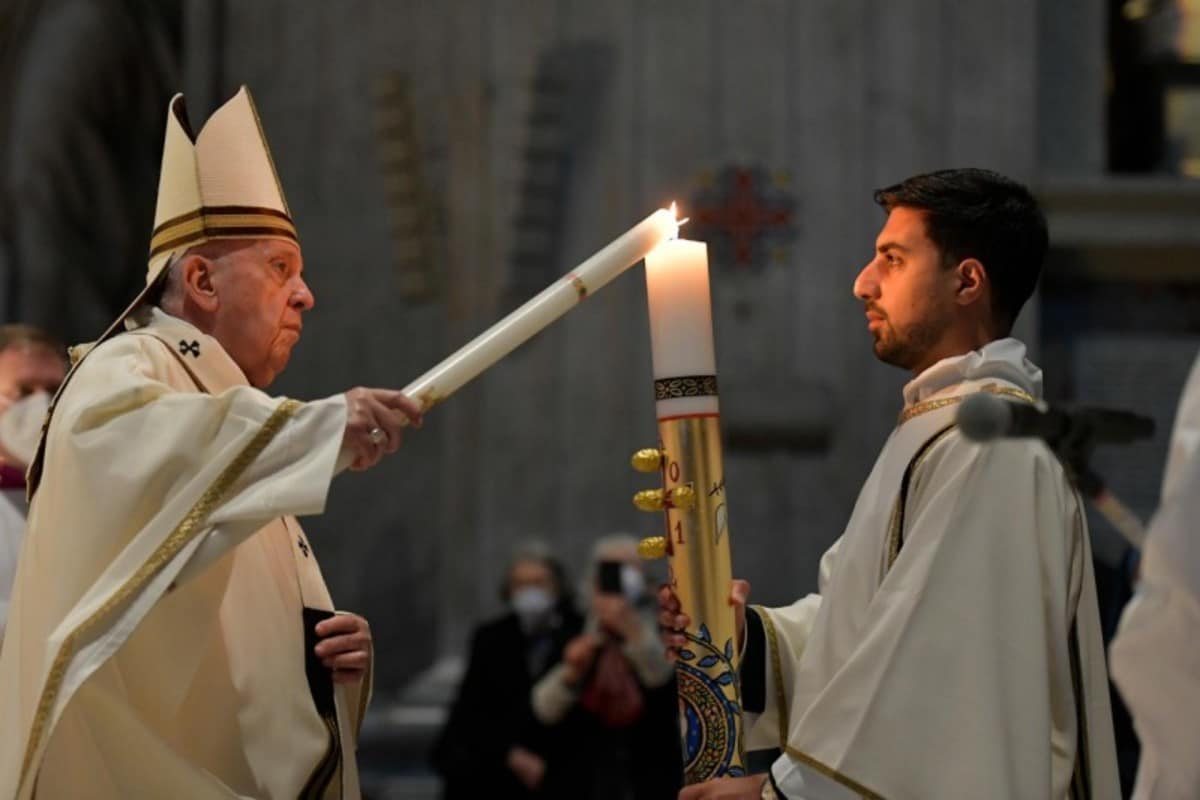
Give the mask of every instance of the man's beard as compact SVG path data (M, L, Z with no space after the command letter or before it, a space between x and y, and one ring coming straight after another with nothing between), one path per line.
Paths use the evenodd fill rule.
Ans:
M934 317L916 322L901 330L894 328L889 320L885 320L884 325L875 337L874 348L876 356L883 362L911 371L919 364L923 363L929 352L942 338L948 325L948 320Z

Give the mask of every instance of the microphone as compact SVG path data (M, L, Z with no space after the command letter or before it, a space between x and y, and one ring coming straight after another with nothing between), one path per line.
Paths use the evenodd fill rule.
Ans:
M1100 513L1136 548L1141 548L1145 538L1145 529L1138 517L1107 488L1103 480L1087 463L1095 444L1123 444L1152 436L1156 427L1154 420L1131 412L1096 408L1081 408L1069 411L1046 406L1006 401L991 393L979 392L968 397L961 403L955 420L965 436L974 441L985 442L1005 437L1035 437L1043 439L1055 453L1082 493L1091 499Z
M981 442L1007 437L1023 438L1034 437L1044 439L1054 450L1081 451L1099 443L1122 444L1153 436L1155 428L1154 420L1131 412L1098 408L1083 408L1067 410L1007 401L987 392L978 392L963 400L957 413L956 422L966 438Z

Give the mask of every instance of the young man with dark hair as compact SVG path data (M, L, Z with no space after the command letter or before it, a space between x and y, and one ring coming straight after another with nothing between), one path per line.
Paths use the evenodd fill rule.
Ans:
M911 371L898 420L860 494L845 532L820 561L820 591L785 608L745 610L741 676L749 749L778 748L783 752L767 775L713 781L685 789L680 798L911 798L1117 798L1118 792L1106 678L1088 539L1080 500L1053 453L1040 441L1021 439L980 446L963 438L953 423L959 401L975 392L988 392L1013 402L1035 402L1041 396L1041 373L1009 332L1023 304L1033 292L1047 245L1046 221L1028 189L991 171L963 168L919 175L874 194L888 215L870 260L854 281L854 295L862 302L878 359ZM660 591L661 623L675 630L689 623L669 586ZM737 580L732 598L741 618L750 587ZM679 647L682 637L667 631L668 647Z

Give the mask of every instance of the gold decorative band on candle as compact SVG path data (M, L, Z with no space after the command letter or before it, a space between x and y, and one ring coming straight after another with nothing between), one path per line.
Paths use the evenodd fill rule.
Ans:
M668 378L655 380L654 384L656 401L689 397L718 396L717 379L715 375L699 375Z
M570 278L571 283L575 289L578 297L578 302L582 302L588 297L588 290L586 285L581 278L571 273Z

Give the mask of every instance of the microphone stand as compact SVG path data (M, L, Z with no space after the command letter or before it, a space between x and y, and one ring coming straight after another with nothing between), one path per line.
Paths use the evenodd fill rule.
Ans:
M1085 464L1075 467L1068 463L1068 469L1081 492L1091 501L1093 505L1134 548L1141 550L1146 537L1145 526L1133 511L1108 489L1103 480L1095 471Z
M1088 463L1095 446L1093 438L1084 431L1074 436L1065 436L1049 444L1064 466L1072 480L1082 493L1093 505L1134 548L1141 550L1146 537L1145 526L1135 513L1108 488L1104 480Z

